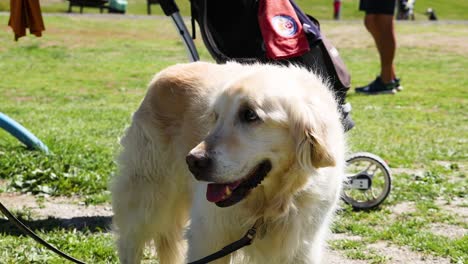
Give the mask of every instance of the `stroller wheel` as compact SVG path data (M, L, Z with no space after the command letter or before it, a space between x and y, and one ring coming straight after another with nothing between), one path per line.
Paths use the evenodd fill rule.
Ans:
M373 154L365 152L353 153L347 160L346 177L344 184L342 198L345 202L351 205L355 209L361 210L374 208L380 205L386 198L390 192L391 188L391 174L390 169L386 163L379 157Z

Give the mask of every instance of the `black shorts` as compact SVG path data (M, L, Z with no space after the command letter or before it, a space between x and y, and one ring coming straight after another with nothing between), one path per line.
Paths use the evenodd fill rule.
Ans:
M393 15L395 10L395 8L396 0L360 0L359 10L364 11L368 14L384 14Z

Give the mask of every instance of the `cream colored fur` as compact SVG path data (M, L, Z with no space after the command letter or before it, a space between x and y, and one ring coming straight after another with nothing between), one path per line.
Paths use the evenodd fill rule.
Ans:
M112 185L112 198L120 259L122 263L139 263L144 245L153 239L161 264L176 264L195 260L210 254L243 236L259 217L263 217L265 222L260 231L263 235L251 245L215 263L320 263L325 241L340 193L344 168L345 139L335 101L332 94L317 76L301 68L258 65L243 66L235 63L221 65L199 62L173 66L157 74L152 81L146 95L121 141L122 151L118 159L119 173ZM196 181L187 168L185 157L193 151L209 151L214 154L214 179L219 182L231 182L242 178L260 162L268 158L272 164L272 169L261 184L242 201L230 207L220 208L205 199L207 183ZM239 110L246 105L253 109L262 121L252 125L239 123Z

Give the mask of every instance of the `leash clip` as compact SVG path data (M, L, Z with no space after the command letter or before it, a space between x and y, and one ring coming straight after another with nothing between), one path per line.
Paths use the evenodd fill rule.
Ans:
M248 230L245 236L249 239L250 239L250 243L248 244L251 244L255 238L257 234L257 230L260 231L260 239L264 237L265 233L265 228L263 227L264 221L262 216L261 218L257 219L257 220L253 226Z
M245 236L250 240L249 243L250 244L252 243L256 236L256 230L253 226L252 228L248 230Z

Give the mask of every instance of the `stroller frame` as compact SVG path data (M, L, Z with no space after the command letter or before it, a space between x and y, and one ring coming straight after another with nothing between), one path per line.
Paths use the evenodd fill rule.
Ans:
M368 210L378 207L387 197L391 190L391 170L385 161L378 156L367 152L359 152L350 155L347 159L347 169L342 196L342 200L357 210ZM186 48L189 61L194 62L200 60L195 43L180 14L179 9L174 0L160 0L160 5L166 16L170 16ZM204 42L213 56L213 47L209 47L211 39L206 39L212 37L202 34ZM348 114L351 109L350 104L347 103L342 106L342 111ZM192 18L192 32L195 32L194 18ZM251 58L253 62L257 58ZM201 27L205 25L198 25Z

